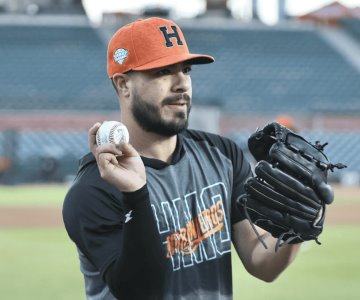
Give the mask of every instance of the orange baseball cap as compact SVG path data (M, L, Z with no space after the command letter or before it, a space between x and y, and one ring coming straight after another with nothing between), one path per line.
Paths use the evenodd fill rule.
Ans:
M189 61L192 64L205 64L214 62L214 58L208 55L190 53L183 34L179 26L172 21L156 17L141 19L121 27L112 37L108 45L108 49L107 72L110 79L115 73L124 73L131 70L147 70L161 67L185 61Z

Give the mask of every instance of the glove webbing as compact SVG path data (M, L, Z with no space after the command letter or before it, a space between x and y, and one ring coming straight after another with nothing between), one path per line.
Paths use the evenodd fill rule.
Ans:
M333 164L329 162L327 163L317 159L311 155L305 152L304 149L300 149L298 148L294 145L285 143L286 142L281 139L277 139L277 141L284 142L287 146L288 148L297 153L298 153L305 158L309 160L314 160L319 168L323 170L329 170L333 173L335 168L340 169L346 168L347 166L341 163L339 163ZM316 143L314 144L308 143L311 145L322 153L325 157L326 158L325 154L322 152L328 143L321 144L320 141L316 141Z

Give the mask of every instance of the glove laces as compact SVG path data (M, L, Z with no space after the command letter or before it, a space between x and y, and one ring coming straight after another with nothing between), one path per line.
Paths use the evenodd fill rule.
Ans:
M244 212L246 217L249 221L251 226L257 237L260 242L261 242L265 249L269 249L268 248L264 240L259 233L254 224L254 223L251 218L248 212L247 201L246 194L240 196L239 201L241 201L243 203L244 207Z

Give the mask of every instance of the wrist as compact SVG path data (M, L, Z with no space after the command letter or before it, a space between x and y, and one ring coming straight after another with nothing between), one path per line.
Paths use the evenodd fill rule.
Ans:
M119 188L120 191L124 193L133 193L141 189L146 185L146 181L140 181L139 179L139 182L133 182L130 184L128 186Z
M124 202L128 208L133 209L133 208L137 208L141 206L145 203L148 203L149 195L149 194L146 182L143 186L134 191L124 191L123 193L125 197Z

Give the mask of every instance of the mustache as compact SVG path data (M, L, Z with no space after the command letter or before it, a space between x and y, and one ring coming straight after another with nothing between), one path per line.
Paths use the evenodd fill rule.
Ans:
M191 98L188 94L184 93L182 94L178 94L174 96L170 96L163 99L162 104L163 105L170 105L179 102L181 100L185 100L186 104L189 105Z

